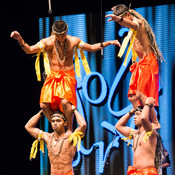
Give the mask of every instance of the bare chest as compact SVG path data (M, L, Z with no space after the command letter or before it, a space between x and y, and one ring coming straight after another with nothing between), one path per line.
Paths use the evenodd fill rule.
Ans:
M50 159L51 162L55 162L56 160L56 162L61 160L62 161L71 161L75 153L73 148L71 144L69 143L68 138L62 138L59 140L55 141L55 140L51 138L47 146L48 146L48 155Z

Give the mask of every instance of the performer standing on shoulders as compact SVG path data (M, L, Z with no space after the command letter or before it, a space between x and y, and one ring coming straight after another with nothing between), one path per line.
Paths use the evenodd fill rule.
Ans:
M119 4L119 5L112 7L113 13L114 14L106 15L106 17L112 17L107 21L115 21L121 25L130 29L126 41L124 38L124 41L119 52L119 56L120 58L123 54L127 44L127 41L131 40L129 48L132 48L132 54L133 52L132 59L133 63L130 68L130 70L132 73L130 81L129 89L128 94L128 98L133 105L134 108L136 108L140 105L144 106L146 101L147 97L153 97L155 100L155 106L158 106L159 90L159 64L163 58L160 52L156 42L154 34L151 28L146 20L138 13L135 10L129 9L123 4ZM160 128L159 122L154 120L151 122L155 123L156 127ZM129 50L126 55L125 62L126 62ZM138 55L139 62L135 62ZM151 110L152 114L155 115L155 112Z
M92 52L98 51L104 47L111 45L116 45L120 46L120 44L117 40L102 42L104 43L89 44L82 42L80 38L74 37L67 34L68 29L68 25L63 21L55 21L52 27L52 34L50 37L42 39L41 41L34 45L30 46L28 45L17 31L11 32L11 37L17 40L19 44L25 53L30 54L38 53L43 52L44 58L44 62L45 70L47 77L41 91L40 102L40 106L48 120L51 121L50 117L55 110L60 110L66 115L68 123L68 130L72 130L72 121L73 119L71 109L72 103L75 107L77 105L76 92L76 82L74 69L73 58L73 53L76 48L87 51ZM39 64L39 59L37 58L36 67L37 74L40 81ZM85 70L89 68L86 61ZM77 61L74 62L80 61L79 60L76 55ZM75 50L76 54L77 56L77 52ZM85 60L85 58L83 62L87 60Z
M78 124L79 125L74 132L75 133L66 132L65 128L67 125L67 121L65 116L62 112L58 111L55 112L51 117L51 125L54 132L50 133L44 132L39 129L35 127L38 122L43 115L43 114L42 110L35 115L29 120L25 126L26 129L34 138L39 139L35 141L40 141L40 143L45 142L48 149L48 156L50 161L51 169L51 175L72 175L74 174L72 164L73 159L74 155L75 155L77 142L78 142L78 150L80 147L81 138L84 136L86 129L86 123L84 119L74 106L72 104L71 109L74 114ZM36 154L37 153L33 154L35 148L32 147L31 152L30 159L35 158ZM40 147L41 149L41 144ZM43 144L42 147L43 149Z

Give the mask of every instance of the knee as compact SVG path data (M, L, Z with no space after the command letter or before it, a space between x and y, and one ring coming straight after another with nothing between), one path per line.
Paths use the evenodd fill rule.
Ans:
M133 95L129 95L128 98L128 99L131 103L137 99L136 94L131 94Z
M137 99L140 99L142 95L142 93L141 92L137 90L136 95Z
M61 102L62 107L67 107L67 106L69 103L69 101L65 99L62 99Z
M44 110L49 108L49 104L45 103L40 103L40 108Z

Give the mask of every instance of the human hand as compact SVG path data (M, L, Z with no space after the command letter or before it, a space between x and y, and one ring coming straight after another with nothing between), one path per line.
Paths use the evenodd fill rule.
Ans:
M147 105L152 107L152 105L153 107L155 103L155 99L152 97L148 97L145 102L146 105L147 103Z
M19 40L21 37L22 36L18 33L20 32L14 31L13 31L10 36L11 37L17 40Z
M118 45L116 46L121 47L121 45L119 41L117 40L113 40L112 42L111 40L111 45Z
M120 16L117 16L113 14L110 14L105 16L107 18L108 17L112 17L106 21L114 21L118 22L122 19L121 18Z
M133 108L128 112L130 116L133 116L135 113L135 108Z

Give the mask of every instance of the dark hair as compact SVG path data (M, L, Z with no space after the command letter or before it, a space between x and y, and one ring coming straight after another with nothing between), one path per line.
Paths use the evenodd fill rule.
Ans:
M57 34L62 34L66 32L68 28L68 26L66 22L61 20L54 22L52 26L52 30Z
M63 113L59 110L57 111L55 111L51 117L51 118L55 117L59 117L63 119L65 121L66 121L66 117L65 117L64 113Z
M142 112L143 108L143 106L138 106L135 110L135 112L138 111Z
M117 15L115 16L124 15L127 11L128 13L128 7L125 5L123 4L119 4L117 5L112 8L113 10L113 14Z

